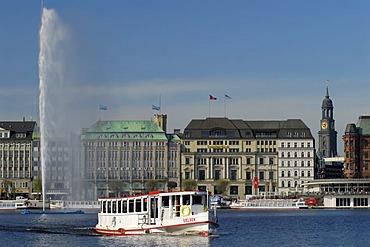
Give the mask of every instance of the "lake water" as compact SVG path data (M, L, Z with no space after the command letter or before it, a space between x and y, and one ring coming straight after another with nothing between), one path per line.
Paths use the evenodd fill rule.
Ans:
M218 210L220 226L218 236L212 237L190 236L157 236L153 235L121 237L109 237L97 235L91 228L97 223L97 213L92 212L81 215L21 215L20 211L0 212L0 240L1 246L70 246L152 246L199 246L203 247L212 246L330 246L370 246L370 210L307 210L285 211L248 211Z

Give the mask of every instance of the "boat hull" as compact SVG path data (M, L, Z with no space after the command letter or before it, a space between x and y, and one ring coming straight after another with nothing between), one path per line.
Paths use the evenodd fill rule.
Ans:
M230 207L230 209L237 210L295 210L306 209L309 207L251 207L245 206L247 207Z
M148 234L158 234L181 235L197 235L206 236L211 235L215 233L216 229L219 225L214 222L197 222L195 223L190 223L177 225L157 226L152 227L148 226L140 228L124 228L112 229L100 227L95 227L94 229L97 233L110 236L114 235L119 236L141 235Z

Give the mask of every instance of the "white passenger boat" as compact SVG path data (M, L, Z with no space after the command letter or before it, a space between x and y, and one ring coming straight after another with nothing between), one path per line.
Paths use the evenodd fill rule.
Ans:
M94 209L98 210L100 208L99 203L98 201L73 201L55 200L51 200L50 203L50 209Z
M16 208L16 203L13 201L0 201L0 210L15 210Z
M8 210L23 209L27 209L27 204L25 200L24 201L16 200L3 200L5 201L0 201L0 210Z
M230 206L231 209L242 210L259 210L257 209L267 210L296 209L307 209L309 205L306 205L304 201L293 199L249 199L245 200L240 200L236 202L233 202Z
M94 229L98 233L106 235L135 235L156 233L182 235L183 234L209 235L215 233L215 229L219 226L217 221L216 210L212 211L209 210L209 199L208 192L204 191L158 192L160 191L153 191L146 195L142 195L119 198L102 198L98 200L100 204L100 209L98 215L98 223Z

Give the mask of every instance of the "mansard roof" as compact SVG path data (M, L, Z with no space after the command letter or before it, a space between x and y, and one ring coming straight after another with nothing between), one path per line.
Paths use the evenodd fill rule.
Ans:
M153 121L140 120L138 121L99 121L94 124L89 128L84 130L82 136L82 140L94 140L98 139L111 140L147 140L167 140L166 133Z
M249 134L251 131L248 125L246 125L244 121L239 119L233 120L226 118L208 118L204 119L196 119L191 121L186 128L184 132L191 132L191 138L195 138L200 139L205 138L205 132L216 131L218 130L227 132L229 137L238 139L244 137L248 131Z
M0 123L0 130L6 130L10 131L10 139L16 138L16 134L18 133L22 133L26 134L26 138L24 139L32 139L32 133L35 129L36 125L36 122L34 121L3 121L1 122Z
M276 138L292 138L294 134L298 132L298 136L294 136L296 138L301 138L305 139L313 137L310 130L303 121L299 119L277 120L268 120L246 121L237 119L233 120L226 118L207 118L205 119L198 119L192 120L185 129L185 138L198 139L206 138L205 131L210 132L216 130L225 130L227 138L253 138L257 137ZM192 134L187 136L187 132ZM224 138L224 136L220 136L220 138Z
M356 125L353 123L349 123L351 124L347 124L346 127L345 131L345 135L357 135L358 133Z
M370 116L360 116L356 125L358 129L359 134L362 135L370 135Z

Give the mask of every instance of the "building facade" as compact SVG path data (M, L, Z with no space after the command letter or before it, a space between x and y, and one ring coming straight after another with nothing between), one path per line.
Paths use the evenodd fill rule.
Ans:
M198 189L203 190L209 189L212 193L217 193L216 185L218 180L225 179L230 181L229 196L236 198L242 198L246 195L270 195L287 194L297 192L303 182L312 180L314 175L314 140L308 127L300 120L270 121L254 121L232 120L225 118L208 118L199 120L192 120L185 129L182 141L181 169L182 179L192 179L197 181Z
M370 160L370 116L360 116L356 124L352 123L347 125L343 136L344 146L344 173L347 178L370 178L370 172L369 168Z
M32 190L33 172L32 174L33 156L32 157L33 149L33 141L32 137L36 126L36 122L22 120L24 121L12 121L0 122L0 193L1 199L15 199L16 196L23 196L27 198L31 196Z
M44 179L46 199L55 200L81 200L81 176L80 161L79 157L80 153L80 144L79 135L75 133L71 133L67 136L59 137L54 137L46 140L42 147L41 144L41 134L39 129L33 133L33 177L42 180L42 173L45 173ZM42 169L42 156L41 154L43 148L45 153L44 169ZM37 191L33 191L34 198L41 193Z
M155 115L155 121L99 121L89 128L84 130L82 135L81 142L82 147L81 158L84 182L84 197L89 200L94 200L100 197L129 195L135 193L143 193L154 188L162 190L174 189L179 188L180 146L180 138L174 134L166 134L165 130L161 129L159 126L165 127L166 115Z

